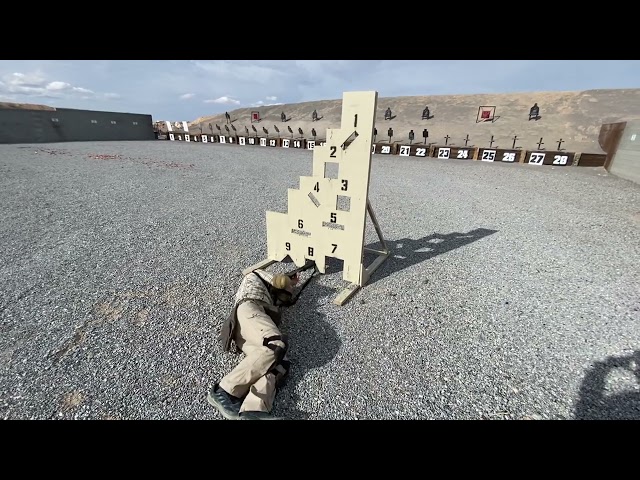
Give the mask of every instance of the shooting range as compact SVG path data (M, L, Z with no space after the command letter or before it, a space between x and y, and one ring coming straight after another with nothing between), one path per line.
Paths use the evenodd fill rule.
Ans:
M180 102L176 115L145 126L150 116L93 111L0 109L5 140L14 138L19 127L41 142L0 143L3 239L0 313L3 329L2 419L181 420L223 420L207 400L207 391L242 358L221 350L215 341L234 304L235 295L248 269L270 265L269 273L288 273L313 261L323 272L303 271L298 285L313 277L296 303L281 310L280 332L289 339L290 375L276 394L273 415L289 419L342 420L640 419L638 400L640 255L639 122L640 89L379 98L375 91L338 93L329 99L291 104L293 97L270 90L236 104L205 103L205 93L195 89L196 102ZM550 68L538 71L555 79L563 72ZM143 141L141 131L155 128L158 135ZM97 132L109 139L74 141ZM471 66L463 74L478 75Z

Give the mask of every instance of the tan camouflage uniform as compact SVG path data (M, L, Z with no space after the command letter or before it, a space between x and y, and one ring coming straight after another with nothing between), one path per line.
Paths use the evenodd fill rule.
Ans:
M261 270L257 270L244 277L235 296L235 306L237 306L237 322L233 339L237 347L245 354L245 358L227 375L220 382L220 387L233 396L241 398L246 395L239 412L250 411L271 412L276 392L276 372L274 369L283 358L278 358L278 352L284 356L287 346L282 340L281 334L272 316L280 310L275 306L267 288L258 277L259 274L267 283L272 284L274 274Z

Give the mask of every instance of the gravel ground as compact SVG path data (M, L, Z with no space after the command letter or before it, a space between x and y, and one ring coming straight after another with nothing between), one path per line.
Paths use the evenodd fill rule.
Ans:
M297 305L285 312L283 331L290 335L293 367L288 383L277 395L274 413L290 418L327 419L515 419L640 418L640 186L607 174L603 169L560 168L463 161L374 156L370 197L392 255L366 286L341 308L331 302L345 284L336 264L306 289ZM238 362L236 355L221 353L216 337L244 268L266 258L265 210L286 211L287 188L297 188L300 175L311 175L311 151L151 141L32 145L0 145L0 330L0 419L222 419L206 400L207 389ZM367 228L367 242L375 242L374 230Z

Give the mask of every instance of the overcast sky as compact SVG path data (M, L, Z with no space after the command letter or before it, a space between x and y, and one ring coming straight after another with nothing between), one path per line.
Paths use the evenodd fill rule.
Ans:
M0 101L44 104L59 107L152 114L154 120L193 120L198 117L243 107L341 98L344 91L377 90L381 97L415 95L494 93L622 88L640 88L640 60L547 60L543 61L517 60L466 61L460 60L257 60L147 60L143 61L121 60L26 61L0 60Z

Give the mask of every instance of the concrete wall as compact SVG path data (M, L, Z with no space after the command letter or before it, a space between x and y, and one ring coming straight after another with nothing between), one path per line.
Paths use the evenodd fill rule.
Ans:
M640 184L640 121L627 121L616 152L609 167L609 171L613 174L620 177L634 182Z
M156 138L153 129L151 115L127 113L94 111L58 108L53 111L43 110L13 109L0 109L0 143L41 143L90 141L152 140Z

